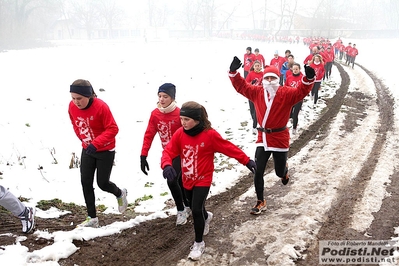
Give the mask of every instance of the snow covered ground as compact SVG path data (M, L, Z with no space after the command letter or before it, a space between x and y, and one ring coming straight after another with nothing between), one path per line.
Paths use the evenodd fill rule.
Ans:
M259 48L268 63L277 48L281 56L286 49L290 49L298 62L302 62L309 50L301 44L288 45L279 43L267 44L250 41L234 41L222 39L209 41L201 40L167 40L160 42L106 42L58 43L56 47L16 51L12 50L0 53L0 71L2 75L0 118L0 173L0 183L17 196L22 196L31 200L26 205L34 206L38 201L58 198L64 201L84 205L78 168L68 169L72 153L80 154L80 144L72 129L67 112L70 99L69 86L75 79L84 78L91 82L99 97L108 103L120 128L117 138L116 161L111 180L119 186L128 188L128 200L132 202L146 195L153 195L152 199L141 203L135 210L144 214L125 223L117 222L98 229L85 228L64 232L48 233L45 228L37 228L34 234L44 238L54 238L54 245L30 253L24 246L18 244L25 239L19 232L9 232L16 236L16 244L0 250L0 263L12 261L17 265L58 265L58 259L67 257L77 250L72 243L73 239L88 239L116 233L150 218L166 217L165 203L171 196L165 181L160 166L161 145L159 139L155 138L148 159L150 169L148 177L141 172L139 159L143 136L151 110L156 107L158 86L166 82L174 83L177 87L176 98L179 106L189 100L194 100L205 106L214 127L223 135L239 146L253 159L255 138L250 131L250 123L243 127L241 122L250 122L250 116L246 99L234 91L226 73L234 55L242 59L246 47ZM368 141L375 133L373 129L378 120L377 107L371 103L366 120L362 122L361 129L345 136L339 136L339 125L344 117L344 112L339 114L331 130L337 130L336 139L327 139L320 143L314 141L290 160L290 166L297 174L290 193L274 200L280 206L268 217L276 223L262 223L262 230L276 232L274 243L265 245L264 252L270 255L269 260L281 265L289 262L298 255L294 245L304 246L318 228L316 220L323 220L323 213L330 207L336 191L329 175L335 164L351 162L351 172L334 173L334 178L347 178L356 174L359 164L372 146ZM394 89L397 84L393 67L387 68L379 53L375 53L375 47L381 47L387 40L343 40L358 44L359 54L356 61L377 74L390 87L395 98L399 99L399 92ZM353 222L356 229L363 230L371 223L370 213L378 209L385 194L384 185L368 194L367 204L359 204L359 214ZM234 160L222 157L235 165L233 169L215 173L211 196L218 193L233 185L247 169ZM355 70L347 69L352 81L350 90L356 90L376 98L371 79L363 79L362 71L355 66ZM237 237L248 231L256 224L247 223L237 229L234 243L237 253L245 253L245 249L265 241L248 243L248 238ZM299 127L304 128L317 118L317 114L325 105L319 104L316 110L311 109L307 100L300 115ZM117 213L115 197L96 188L96 204L105 204L108 213ZM382 165L376 175L376 182L383 184L386 180L381 180L377 176L389 177L394 165L381 159ZM361 151L352 154L350 161L345 153L345 144L355 141L364 144ZM292 225L299 230L284 232L287 212L296 217ZM56 217L63 214L56 210L45 212L37 209L37 217ZM274 173L265 176L266 189L277 183ZM317 157L308 158L305 166L300 161L307 156L310 148L319 152ZM312 191L321 189L326 192L323 198L318 198L315 206ZM340 78L337 70L334 66L332 82L339 84ZM326 86L321 94L334 96L334 89ZM333 149L331 144L338 142L342 144L342 154ZM385 149L390 150L398 136L392 136ZM241 198L255 194L252 187ZM328 177L321 183L316 181L321 174ZM388 40L392 45L399 44L399 40ZM154 183L146 188L145 183ZM205 252L204 261L208 259Z

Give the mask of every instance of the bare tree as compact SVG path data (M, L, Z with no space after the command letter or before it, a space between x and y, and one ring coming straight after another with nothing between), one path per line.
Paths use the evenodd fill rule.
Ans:
M116 23L120 22L123 16L123 12L120 7L116 4L116 0L101 0L99 3L99 12L102 18L104 19L108 29L108 35L110 38L114 38L113 30Z
M290 31L292 27L294 20L295 15L297 10L298 2L298 0L293 0L295 1L290 1L289 11L290 13L289 17L289 21L288 30ZM293 7L291 10L291 5L293 5Z
M87 35L87 39L92 39L93 35L93 31L95 27L99 24L99 9L98 2L95 0L74 0L73 5L72 16L78 21L81 26L85 28Z
M215 1L213 0L203 0L201 3L200 21L201 21L204 31L204 35L207 37L211 36L212 34L214 19L216 10Z
M203 0L195 0L197 1L189 0L185 0L182 12L181 21L186 28L187 29L193 31L196 29L199 23L199 18L201 10L201 7Z
M281 0L280 11L280 20L279 27L277 31L276 33L275 31L275 36L277 36L281 30L284 24L285 11L287 10L287 0Z

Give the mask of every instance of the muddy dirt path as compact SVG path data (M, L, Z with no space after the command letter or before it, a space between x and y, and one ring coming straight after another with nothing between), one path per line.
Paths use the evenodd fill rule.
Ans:
M394 123L393 102L388 89L371 73L365 69L354 71L343 66L337 65L342 81L333 98L327 100L327 107L316 121L301 133L292 144L289 153L290 170L292 178L288 186L283 186L271 170L273 162L269 162L265 176L265 194L269 208L259 216L250 215L249 210L256 200L251 175L245 176L232 188L207 200L207 209L214 213L210 234L205 237L206 251L199 262L187 261L187 257L194 233L191 218L185 226L175 227L175 216L141 223L118 234L86 241L73 241L80 249L69 258L59 261L59 265L279 265L318 265L318 241L329 239L364 239L366 232L368 239L387 239L394 235L393 228L396 224L395 215L392 211L399 201L398 188L398 172L393 168L390 182L383 183L391 197L384 199L378 211L368 213L366 218L370 220L369 226L361 225L356 226L356 217L362 218L359 205L370 185L378 176L378 169L385 166L393 158L399 161L399 155L390 150L397 149L398 136L392 132ZM38 219L38 224L52 231L63 230L73 230L70 226L71 221L84 218L84 213L65 216L59 219ZM22 244L28 246L30 250L42 248L52 243L29 236ZM12 229L20 230L20 224L13 225L13 218L1 213L2 232ZM104 225L119 220L129 220L132 216L101 215L100 219ZM374 79L375 88L364 88L368 84L364 79ZM0 237L0 246L9 243L13 238ZM391 158L383 156L389 149Z

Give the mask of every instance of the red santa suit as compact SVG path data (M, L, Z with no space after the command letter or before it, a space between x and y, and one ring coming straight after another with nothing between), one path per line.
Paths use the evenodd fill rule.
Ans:
M290 137L288 128L286 128L289 119L292 106L303 99L311 90L313 86L313 81L308 80L305 75L297 88L278 85L279 74L279 70L273 66L266 66L264 73L264 77L271 76L276 77L277 84L269 84L263 79L263 87L251 85L242 78L238 72L233 73L229 72L229 76L233 86L237 92L254 102L256 110L257 119L259 124L264 129L258 131L258 137L256 142L258 146L263 146L266 151L272 151L285 152L289 150L289 141Z

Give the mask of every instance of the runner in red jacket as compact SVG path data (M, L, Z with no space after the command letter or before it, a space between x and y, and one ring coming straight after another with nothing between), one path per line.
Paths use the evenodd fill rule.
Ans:
M303 75L300 70L301 69L300 64L296 63L294 63L290 71L292 73L286 77L285 86L293 87L296 88L301 84L303 77ZM298 120L298 116L302 106L303 102L303 100L301 100L293 106L291 111L290 118L292 118L292 126L293 124L292 133L295 135L297 131Z
M316 75L313 87L311 93L314 102L313 104L313 108L316 105L319 97L318 93L321 87L321 83L325 73L324 62L322 56L318 54L315 54L309 64L309 66L313 68L315 71Z
M279 70L273 66L266 67L264 71L263 88L249 84L241 77L237 70L241 65L241 61L235 56L230 66L229 77L236 91L250 100L254 102L259 126L258 138L256 142L257 146L255 157L257 165L257 169L254 180L257 197L257 203L251 210L251 214L260 214L262 209L266 208L266 202L263 195L264 189L264 181L263 177L266 164L271 155L273 154L275 172L277 176L281 178L284 185L288 183L289 178L288 174L287 157L290 137L288 128L286 126L289 119L292 106L304 98L310 91L312 87L315 74L314 70L310 67L305 68L306 75L302 80L301 84L296 88L279 85Z
M252 53L252 49L251 47L247 47L246 49L246 53L244 55L244 62L245 62L243 66L244 70L244 77L246 77L250 71L251 68L253 64L256 59L255 54Z
M164 177L168 179L173 179L177 176L172 164L173 158L179 155L181 159L183 184L187 197L191 204L192 213L194 222L195 240L188 258L195 260L199 260L205 249L205 244L203 240L203 235L208 235L210 222L214 214L205 210L205 202L212 182L214 169L214 159L215 153L222 153L230 157L235 158L238 162L247 166L252 172L256 172L256 163L247 156L244 152L231 142L222 138L220 134L212 128L205 107L195 102L191 101L183 104L180 113L181 121L183 127L178 129L173 135L171 140L162 152L161 166L163 170Z
M115 154L115 138L119 130L112 114L107 104L102 100L97 98L89 81L80 79L74 81L70 87L70 91L72 99L69 105L68 113L74 130L82 146L80 172L81 182L88 214L88 218L77 227L98 227L99 223L96 215L95 196L93 185L95 172L97 179L97 183L100 189L116 196L118 204L118 210L122 213L127 209L127 190L118 188L110 179L111 171L113 166Z
M176 92L176 88L174 84L170 83L165 83L158 88L158 100L157 107L152 112L144 136L140 159L142 172L147 175L147 171L149 170L149 166L147 160L148 153L154 138L157 132L160 138L162 147L163 149L169 142L176 130L181 127L180 116L180 109L176 104L175 98ZM182 225L186 224L189 213L190 215L189 203L185 196L182 184L180 157L178 156L173 159L173 166L178 175L174 180L167 180L167 184L174 200L177 210L176 225Z
M248 83L259 86L262 86L263 74L262 68L260 62L256 60L251 68L251 70L245 79ZM251 117L253 122L252 123L252 131L255 136L257 133L257 124L256 111L253 102L249 100L249 104Z

